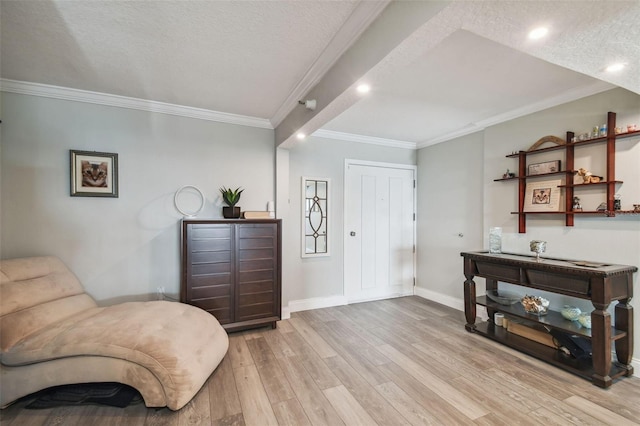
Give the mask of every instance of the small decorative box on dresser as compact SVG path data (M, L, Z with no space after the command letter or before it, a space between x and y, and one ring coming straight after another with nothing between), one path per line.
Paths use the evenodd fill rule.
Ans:
M202 308L215 316L228 332L269 325L276 328L276 321L281 320L281 220L241 220L183 220L181 228L182 245L181 249L182 261L181 301Z

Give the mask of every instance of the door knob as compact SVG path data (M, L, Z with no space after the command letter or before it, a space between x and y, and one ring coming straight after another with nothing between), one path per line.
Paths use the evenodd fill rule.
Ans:
M356 236L356 232L355 231L351 231L350 234L350 236Z

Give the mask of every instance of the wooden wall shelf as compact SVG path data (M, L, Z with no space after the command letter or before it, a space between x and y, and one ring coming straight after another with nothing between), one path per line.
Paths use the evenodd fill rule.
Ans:
M618 211L614 209L614 197L616 186L624 182L615 179L615 148L616 140L631 137L640 136L640 130L624 133L615 134L616 116L615 112L609 112L607 118L607 136L598 137L580 141L573 141L574 132L566 132L566 144L552 146L529 151L521 151L507 155L506 158L518 158L518 172L516 177L510 178L495 179L496 182L513 180L518 182L518 211L511 214L518 214L518 233L526 233L526 216L531 215L550 214L561 215L565 216L565 226L574 226L574 215L601 215L605 217L614 217L619 214L636 214L640 212L630 211ZM564 205L562 211L552 212L524 212L524 204L527 181L551 176L564 176L565 183L557 186L564 192ZM606 173L605 180L599 183L581 184L574 184L571 178L575 174L574 155L574 148L597 143L606 144ZM559 150L565 150L565 170L537 175L527 176L527 160L529 156ZM603 188L606 193L606 211L573 211L574 190L580 190L587 188Z

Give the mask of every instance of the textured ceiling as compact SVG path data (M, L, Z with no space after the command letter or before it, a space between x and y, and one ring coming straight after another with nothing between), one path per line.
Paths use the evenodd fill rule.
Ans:
M402 67L375 80L374 91L324 125L323 129L347 134L352 133L415 143L419 146L425 146L480 129L484 126L528 112L562 103L617 86L640 94L640 2L606 1L586 2L524 1L481 1L475 2L454 2L424 25L390 55L392 62L403 62ZM548 37L533 42L527 38L528 31L542 25L550 29ZM607 73L604 68L613 62L623 62L627 67L620 73Z
M0 2L1 28L1 78L92 91L271 120L275 127L306 93L345 49L350 47L387 1L131 1L5 1ZM320 127L329 130L416 143L424 145L524 109L532 105L544 105L608 87L603 81L640 94L640 1L452 1L397 46L391 46L387 56L362 77L372 81L374 90L360 101L328 100L312 131ZM549 37L532 43L525 36L536 25L549 25ZM628 66L618 74L606 73L603 68L619 60ZM411 17L397 15L385 24L403 27ZM352 57L368 58L366 50Z
M12 79L107 93L263 118L271 118L292 90L320 55L356 7L357 1L324 2L278 1L251 2L237 1L59 1L2 1L2 78Z
M395 73L378 86L373 94L363 99L323 127L328 130L420 143L432 137L451 133L477 122L481 122L509 111L519 110L543 99L548 99L558 95L558 90L571 91L595 84L595 79L555 65L465 31L461 30L453 33L425 55L411 65Z

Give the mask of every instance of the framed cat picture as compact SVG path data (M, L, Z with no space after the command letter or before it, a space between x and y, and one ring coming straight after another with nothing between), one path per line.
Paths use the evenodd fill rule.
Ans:
M70 160L71 196L92 197L118 197L118 154L114 153L107 153L88 151L70 150Z

